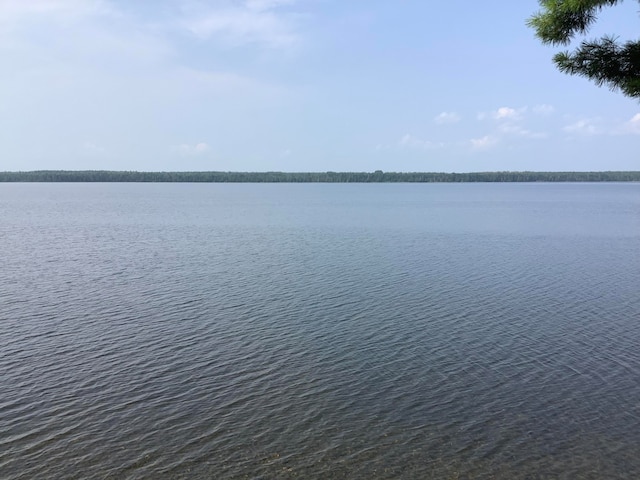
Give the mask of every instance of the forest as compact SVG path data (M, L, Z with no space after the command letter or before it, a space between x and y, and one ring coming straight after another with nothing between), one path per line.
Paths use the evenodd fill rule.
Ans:
M19 172L0 172L0 182L193 182L216 183L379 183L392 182L397 183L474 182L640 182L640 171L565 172L514 172L510 171L494 172L449 173L439 172L385 172L378 170L374 172L227 172L216 171L184 172L151 172L91 170L83 171L42 170Z

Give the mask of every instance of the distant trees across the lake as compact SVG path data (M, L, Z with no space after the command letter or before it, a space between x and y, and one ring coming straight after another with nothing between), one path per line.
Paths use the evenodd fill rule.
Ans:
M570 172L481 172L459 173L417 172L383 172L379 170L374 172L224 172L211 171L195 172L147 172L125 171L70 171L42 170L23 172L0 172L0 182L159 182L260 183L363 183L405 182L418 183L441 182L617 182L640 181L640 171Z

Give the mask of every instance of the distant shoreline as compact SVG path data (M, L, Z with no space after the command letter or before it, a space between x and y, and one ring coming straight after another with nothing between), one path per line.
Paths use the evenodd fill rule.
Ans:
M488 182L640 182L640 171L549 172L514 171L494 172L446 173L442 172L384 172L379 170L374 172L233 172L210 171L190 172L151 172L92 170L78 171L55 170L40 170L19 172L0 172L0 182L133 182L156 183L465 183Z

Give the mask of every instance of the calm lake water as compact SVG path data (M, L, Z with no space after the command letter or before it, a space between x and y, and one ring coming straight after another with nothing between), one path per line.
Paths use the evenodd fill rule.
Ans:
M5 479L236 479L431 479L640 478L640 184L0 184L0 478Z

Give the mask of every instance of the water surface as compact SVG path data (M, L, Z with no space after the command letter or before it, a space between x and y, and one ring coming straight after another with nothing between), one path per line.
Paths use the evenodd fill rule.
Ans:
M4 184L0 186L0 243L4 257L0 282L0 478L312 478L498 478L640 478L640 184Z

